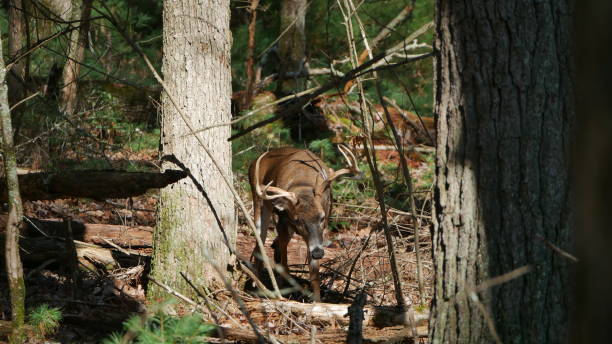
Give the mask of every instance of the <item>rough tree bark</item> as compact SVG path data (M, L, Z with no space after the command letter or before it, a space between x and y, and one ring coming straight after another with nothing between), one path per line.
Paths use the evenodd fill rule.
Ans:
M162 98L162 154L173 154L188 167L205 189L225 230L223 234L203 196L190 181L179 182L161 191L158 222L154 238L153 277L187 295L192 295L193 291L180 276L180 271L191 277L196 285L209 285L218 279L207 258L214 258L214 263L224 269L232 262L228 246L233 247L235 240L235 226L234 203L229 189L221 182L222 177L192 134L188 136L188 129L168 95L164 94ZM178 106L191 116L189 120L196 129L227 122L231 119L230 104L231 90L230 57L231 36L229 28L230 17L229 0L202 2L194 0L164 1L163 18L163 68L164 80ZM231 178L231 146L227 139L230 135L230 127L222 126L210 130L200 136L224 169L224 173ZM152 283L148 293L155 298L166 294ZM163 168L172 168L166 162Z
M16 159L13 141L13 133L8 102L6 79L6 71L2 56L2 43L0 40L0 122L2 129L2 151L8 195L9 213L6 228L5 257L6 270L10 292L13 331L10 337L10 343L23 343L23 326L25 318L25 298L26 294L23 273L23 269L19 252L19 238L23 215L23 210L19 190Z
M62 88L60 94L60 110L67 114L71 114L75 111L77 103L78 78L82 61L83 61L86 42L90 24L89 20L91 12L93 0L83 0L80 6L75 3L72 7L72 19L81 21L77 23L81 27L77 30L73 31L70 35L68 58L64 66L62 77Z
M492 324L503 343L559 343L567 340L569 291L568 269L571 262L548 247L550 243L566 251L572 251L571 210L569 202L568 177L570 134L573 121L573 101L569 47L572 7L568 1L484 1L459 2L450 0L436 0L436 50L435 112L437 116L437 141L434 244L435 284L430 333L431 343L482 343L494 341ZM464 291L492 277L500 275L530 263L534 269L529 274L470 297ZM478 301L490 319L480 311Z
M279 92L285 94L299 92L305 89L305 78L289 78L284 75L287 73L298 73L303 70L306 56L305 49L305 19L307 8L307 0L281 0L281 13L280 32L282 36L279 41L279 57L280 61L279 80Z
M572 330L571 343L612 343L612 330L608 319L612 318L612 249L612 213L609 208L612 203L612 183L610 177L612 173L612 119L610 112L612 101L609 92L609 86L612 81L612 68L609 63L612 56L612 33L608 28L612 15L612 3L592 0L577 2L576 42L577 78L576 97L578 118L577 143L574 150L576 157L574 167L576 187L576 193L578 197L577 255L580 260L577 266L574 309L572 319Z
M22 0L10 0L8 3L8 20L9 24L8 47L8 60L15 58L24 46L25 38L25 29L23 9L23 4ZM13 67L7 72L6 80L8 87L8 100L10 106L14 105L24 97L24 86L25 64L23 60L21 60L11 66Z

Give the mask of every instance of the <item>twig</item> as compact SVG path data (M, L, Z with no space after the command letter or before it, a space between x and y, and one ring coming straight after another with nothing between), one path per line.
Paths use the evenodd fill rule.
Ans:
M149 280L156 284L168 293L195 307L203 310L201 306L191 299L177 291L176 291L167 285L162 282L158 281L154 278L149 276ZM206 313L208 313L208 310L205 310Z
M376 79L376 89L388 123L391 129L399 154L400 165L406 185L408 189L410 209L412 214L413 223L415 227L414 235L415 241L416 265L417 279L419 286L420 305L424 305L424 283L422 273L422 269L420 251L420 240L419 235L420 225L420 221L416 214L417 210L413 190L413 184L410 172L399 134L392 120L386 105L385 106L379 79Z
M121 252L129 256L132 254L114 243L103 237L97 236L94 237L100 239L103 241L107 244Z
M283 118L291 115L299 111L312 100L324 93L330 90L335 89L340 85L343 85L350 80L375 71L389 68L389 66L380 67L376 69L371 68L375 63L383 59L388 55L383 53L374 57L367 62L353 69L340 78L336 78L319 87L315 88L312 92L296 98L296 102L292 104L280 113L246 128L240 132L235 134L228 139L230 141L239 138L256 129ZM416 61L433 56L433 53L426 53L413 58L407 59L403 62L391 65L393 67L399 66L407 63Z
M226 289L230 291L232 297L237 304L240 310L246 318L249 324L256 335L258 339L258 343L266 343L265 339L258 329L257 325L254 322L248 311L244 302L240 297L229 281L225 276L222 270L215 262L212 258L208 256L206 252L204 252L204 256L208 259L220 278L221 278L225 285Z
M225 333L215 312L213 312L212 308L209 303L206 295L200 292L201 291L197 288L195 286L187 277L181 270L180 274L183 278L192 288L196 293L199 296L204 300L206 308L208 309L210 315L217 326L219 330L219 334L221 338L222 343L225 343Z
M12 111L17 107L23 103L41 94L40 90L22 99L14 104L10 109L10 111Z
M383 187L378 168L376 156L375 152L370 153L370 147L373 147L372 138L371 122L367 120L363 110L367 110L365 94L362 84L361 79L357 78L356 81L359 88L359 94L361 102L362 112L362 117L366 134L364 145L367 160L372 176L376 191L376 197L379 204L384 232L387 245L394 285L396 300L399 306L405 306L406 304L403 294L402 288L402 284L395 254L394 246L388 223ZM362 24L357 14L353 3L349 0L345 0L345 6L347 13L355 13L355 18L360 26L362 38L368 50L367 39ZM349 41L352 41L353 34L352 29L351 19L345 14L345 24L347 28L347 34L349 37ZM357 63L356 58L356 49L353 43L351 45L351 53L354 59L353 63ZM368 63L373 61L373 57L371 51L369 53L370 59Z
M263 283L246 265L239 261L239 268L252 279L255 283L262 291L266 296L272 296L274 295Z
M251 117L266 109L283 102L288 100L295 99L308 94L318 89L318 87L316 87L294 94L289 95L276 100L266 104L256 109L252 110L241 116L229 122L221 123L205 127L189 133L179 136L182 138L189 136L211 129L224 126L229 126Z
M496 329L494 322L491 316L482 303L479 299L477 293L473 292L468 293L470 301L475 303L477 307L483 315L485 319L488 328L493 338L497 344L503 344Z
M415 123L411 120L403 109L399 107L399 106L394 100L387 97L383 95L383 100L388 103L395 108L405 121L418 131L423 132L428 139L431 145L435 144L435 142L429 131L426 127L421 117L417 116L420 122L420 126ZM398 146L401 144L396 142ZM383 102L380 104L384 106Z
M414 40L429 30L434 27L434 22L430 21L415 31L407 37L401 42L386 51L386 55L390 55L394 53L403 49L403 47L407 46L409 42L413 41Z
M537 238L541 240L550 248L557 253L563 257L568 259L574 262L579 262L578 258L577 258L573 255L553 244L549 241L540 235L536 235L536 239Z
M210 313L210 314L214 319L217 315L213 312L213 308L224 316L232 321L237 327L241 329L246 330L246 328L237 320L229 314L218 305L205 294L200 291L187 277L183 272L180 272L181 275L195 292L203 299L206 307Z
M358 259L366 248L368 246L370 239L374 232L374 227L372 227L368 236L355 257L352 261L351 265L347 274L346 280L346 284L342 294L346 296L350 285L352 274L357 263Z
M531 265L525 265L502 275L489 279L481 283L475 287L470 289L471 288L465 288L469 292L480 292L486 290L490 288L510 281L528 273L533 269Z
M55 33L34 43L28 50L21 54L13 58L12 60L8 61L6 68L10 70L14 64L15 64L22 58L27 56L50 41L62 35L69 33L74 30L78 29L80 26L74 27L69 27L61 31Z

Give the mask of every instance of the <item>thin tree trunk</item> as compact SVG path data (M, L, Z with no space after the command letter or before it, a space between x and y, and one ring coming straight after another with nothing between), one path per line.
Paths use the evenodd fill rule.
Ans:
M68 59L64 67L62 76L63 86L60 93L60 107L61 111L67 114L71 114L75 111L77 103L78 80L80 72L80 68L84 58L84 53L90 24L89 20L91 12L93 0L82 0L81 7L73 3L72 12L72 16L73 20L79 20L80 29L72 32L70 36Z
M0 40L0 121L2 128L2 149L6 181L8 192L9 213L6 228L5 257L10 292L13 329L10 339L10 343L23 343L23 326L25 318L25 298L26 294L23 273L23 269L19 253L19 238L23 215L23 210L19 190L19 186L17 178L17 168L15 152L13 142L13 133L8 102L6 79L6 71L2 57L2 43Z
M306 89L305 78L289 78L284 74L291 73L299 74L304 70L306 57L305 48L305 19L307 8L307 0L281 0L281 22L280 29L281 37L279 43L280 71L279 72L279 89L280 93L296 93Z
M15 58L24 47L25 35L23 4L22 0L10 0L8 3L8 24L9 29L8 42L8 60ZM21 60L11 66L13 67L7 73L6 80L8 87L8 97L9 105L12 106L24 98L24 88L25 62Z
M576 42L577 78L577 112L579 116L577 142L574 151L577 160L574 165L577 200L578 198L577 255L580 260L577 266L574 309L573 310L571 343L612 343L612 331L608 319L612 318L612 241L612 214L610 206L612 202L612 185L610 177L612 173L612 118L610 114L612 103L608 86L612 80L612 69L609 62L612 57L612 52L609 47L612 42L612 33L608 28L612 15L612 3L590 0L577 2Z
M255 81L254 63L255 43L256 30L257 8L260 0L251 0L249 8L249 12L251 16L248 28L248 35L247 58L246 63L247 83L246 92L241 109L246 110L250 107L254 95Z
M571 210L569 202L569 163L570 133L573 121L573 86L570 77L569 43L572 8L567 1L484 1L460 2L449 0L436 0L436 51L435 112L437 116L437 146L434 230L433 234L435 279L430 335L431 343L484 343L493 341L492 328L496 329L503 343L562 343L568 338L569 271L570 261L548 247L547 242L567 251L572 251ZM526 275L480 293L466 294L467 289L527 264L535 268Z
M159 215L154 240L154 251L152 275L155 279L186 295L193 295L193 291L179 274L193 276L195 285L210 285L219 282L217 275L206 257L214 257L216 265L224 268L233 262L228 246L233 247L235 242L235 218L233 197L226 185L222 182L222 177L193 135L187 135L189 130L171 101L170 97L164 93L162 97L162 155L172 154L189 168L194 177L201 183L216 211L216 216L211 210L203 196L191 182L177 183L161 191ZM164 1L163 18L163 67L164 81L177 106L190 116L191 124L198 129L231 120L230 106L231 86L230 59L229 0L221 0L214 2L201 2L196 0ZM202 139L222 166L226 175L231 176L231 146L227 139L230 135L230 127L223 126L209 130ZM150 284L149 294L153 299L166 295L157 285ZM227 243L214 217L219 217L228 237ZM168 163L164 163L163 168L171 167Z

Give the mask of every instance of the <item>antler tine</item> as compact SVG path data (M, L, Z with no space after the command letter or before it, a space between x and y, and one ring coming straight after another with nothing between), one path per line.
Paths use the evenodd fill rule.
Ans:
M340 152L348 163L349 167L353 168L357 168L357 160L355 156L351 150L346 146L342 144L338 145L338 147Z
M325 182L324 187L325 187L333 181L339 177L346 174L353 174L360 175L362 174L358 166L356 157L350 149L344 145L338 145L338 149L343 156L347 162L349 168L343 168L337 171L333 171L331 175Z
M261 197L266 200L271 200L283 197L285 197L291 200L292 202L295 198L291 193L281 188L275 187L270 185L274 182L270 181L264 188L263 193ZM275 193L275 195L268 195L268 191Z
M295 204L297 200L294 194L285 190L284 189L272 186L273 182L274 181L270 181L267 185L265 185L262 192L259 176L259 168L261 159L269 152L264 152L257 160L255 166L255 190L258 196L265 200L271 200L279 198L284 197L288 199ZM268 191L275 193L275 195L268 195Z
M269 152L264 152L257 160L255 166L255 190L258 196L263 197L264 194L262 193L260 184L259 179L259 167L261 159Z

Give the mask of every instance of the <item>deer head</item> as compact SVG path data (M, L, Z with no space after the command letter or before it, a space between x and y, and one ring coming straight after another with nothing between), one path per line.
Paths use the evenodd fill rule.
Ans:
M274 151L275 157L266 159L268 152L261 155L256 161L252 180L256 181L253 186L256 195L264 201L268 201L285 216L293 228L308 244L311 259L320 259L324 256L323 241L323 232L327 227L330 213L331 197L330 188L332 182L340 177L348 174L361 175L355 155L345 146L339 144L339 149L342 155L347 162L347 167L336 171L328 167L315 155L311 151L304 150L288 149L286 155L281 155ZM263 185L264 176L273 176L276 178Z

